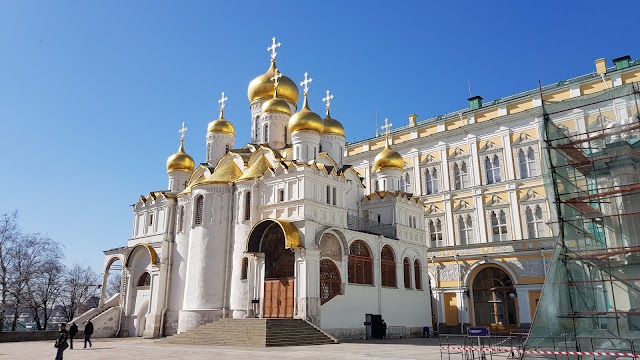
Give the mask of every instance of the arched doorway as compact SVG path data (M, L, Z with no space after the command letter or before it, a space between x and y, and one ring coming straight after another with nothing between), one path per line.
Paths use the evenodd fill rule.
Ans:
M263 317L270 318L292 318L294 310L295 259L294 250L285 248L285 233L278 223L274 222L264 230L260 245L260 252L264 253L265 269L264 298L264 304Z
M472 284L474 317L476 326L489 326L494 331L505 331L518 326L518 318L516 302L516 291L511 278L505 271L497 267L487 267L479 272L474 279Z

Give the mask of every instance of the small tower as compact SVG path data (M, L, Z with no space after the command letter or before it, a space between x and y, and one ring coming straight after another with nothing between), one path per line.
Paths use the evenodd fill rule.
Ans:
M293 160L300 162L307 162L316 159L319 149L321 135L324 130L324 126L322 118L310 109L308 103L308 97L309 83L314 80L308 77L308 73L305 73L305 79L301 84L304 88L304 102L302 110L294 114L289 121L289 130L291 134L291 139L293 147Z
M206 138L207 149L206 160L209 165L215 166L220 159L231 149L233 148L235 140L235 131L233 125L224 118L224 113L225 103L228 99L223 91L221 98L218 102L220 105L220 113L219 118L209 123Z
M265 139L264 132L266 124L262 116L264 103L273 99L275 91L273 80L276 74L280 74L279 81L277 98L285 101L290 109L289 114L295 112L297 108L296 106L299 96L299 90L295 83L289 78L279 73L276 63L276 58L277 54L276 49L282 45L276 42L275 36L272 40L272 45L266 49L271 52L271 66L265 73L256 77L249 83L248 92L247 92L250 105L252 126L251 129L251 142L256 144L269 143ZM272 138L273 131L272 127L267 125L268 137ZM283 129L283 141L285 132L284 128L288 125L284 122ZM283 147L275 146L274 148L280 149ZM288 143L288 140L283 142Z
M374 159L374 165L376 173L376 185L373 191L400 191L400 181L404 167L404 161L401 155L390 147L388 137L390 128L392 124L388 123L388 119L385 119L385 125L381 127L386 130L385 143L385 147Z
M184 140L186 129L184 121L182 127L179 131L181 134L179 150L167 159L167 173L169 181L168 187L171 192L180 192L186 187L186 183L189 179L194 169L195 165L194 159L184 151Z
M278 98L279 79L283 76L276 68L275 73L271 79L274 85L274 92L273 97L262 104L262 113L260 116L259 124L262 138L258 142L268 144L271 148L279 150L285 148L288 142L288 122L291 116L291 108L288 102L282 99Z
M346 144L344 126L337 120L330 117L330 104L334 96L330 94L330 90L326 90L326 98L322 98L325 103L326 111L326 116L324 120L324 127L320 142L320 151L325 152L341 167L344 154L345 142Z

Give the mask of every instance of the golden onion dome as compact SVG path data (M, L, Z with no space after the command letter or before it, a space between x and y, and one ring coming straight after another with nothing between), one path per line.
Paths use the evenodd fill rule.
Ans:
M293 133L299 131L315 131L319 133L323 133L324 129L324 124L322 118L317 114L310 109L308 105L307 95L305 94L304 100L304 104L302 110L294 114L289 120L288 127L290 132Z
M404 167L404 161L401 155L397 152L389 147L388 143L383 150L375 157L374 161L374 165L376 170L389 169L397 169L402 170Z
M224 110L221 110L220 114L219 119L211 121L208 126L207 132L215 132L226 133L235 136L235 131L233 125L228 121L224 117Z
M345 135L345 131L343 126L338 120L331 118L329 109L327 109L327 114L324 120L324 128L323 133L326 134L339 135L344 137Z
M179 150L174 154L170 156L167 160L167 172L176 171L185 171L192 172L195 166L195 163L192 157L185 153L183 143L185 142L181 139L181 144Z
M262 113L271 113L275 112L282 113L289 115L291 115L291 109L288 103L284 100L278 97L278 90L275 90L273 98L270 99L263 103L262 108Z
M276 67L275 60L272 60L271 65L267 72L253 79L250 83L248 89L248 96L250 103L257 99L265 99L272 98L274 94L274 86L271 79L275 74ZM294 104L296 104L299 97L299 90L295 83L289 78L283 75L279 80L278 93L279 98L289 101Z

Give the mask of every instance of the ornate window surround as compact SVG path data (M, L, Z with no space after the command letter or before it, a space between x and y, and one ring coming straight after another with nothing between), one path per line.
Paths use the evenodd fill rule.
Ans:
M493 230L492 217L492 213L496 212L495 213L499 220L500 211L504 211L506 220L505 225L501 224L498 226L506 226L506 234L506 238L498 241L507 241L513 239L513 233L511 227L510 204L502 199L498 195L494 195L484 206L485 212L487 235L488 242L497 242L494 238ZM501 237L505 235L501 233Z
M419 168L421 181L422 183L423 195L428 195L440 193L442 190L442 185L441 181L442 177L442 170L441 161L437 160L431 155L427 155L426 159L421 163ZM427 170L432 175L435 169L437 176L434 182L435 182L437 189L431 193L427 192L428 187Z
M459 190L463 190L473 186L473 168L470 155L466 153L459 148L455 148L453 155L449 157L448 161L449 167L449 175L451 183L449 188L453 191ZM467 171L465 177L460 183L460 187L456 190L456 178L454 169L456 164L461 171L463 163L465 165Z
M428 247L440 247L449 246L447 239L448 239L446 232L445 214L435 205L431 205L426 213L425 220L425 228L427 235L427 243ZM437 226L435 222L439 219L441 226L441 240L436 239L436 245L432 246L431 236L430 221L434 221L434 227Z
M505 180L505 164L504 159L503 148L498 146L494 143L491 140L486 141L484 146L480 149L478 153L482 179L482 184L489 185L504 182ZM492 165L495 166L495 162L497 158L498 164L498 168L497 172L500 179L499 181L495 180L496 174L492 176L493 179L491 183L488 182L488 178L487 169L485 165L487 159L489 159Z
M464 200L460 200L458 204L452 211L454 218L454 229L456 241L455 246L465 245L469 245L478 243L476 231L477 221L476 219L475 208L469 204ZM471 223L471 228L465 230L469 232L470 236L467 236L463 244L460 235L460 219L467 221L470 216Z
M523 234L523 238L530 239L542 238L551 236L551 230L549 226L545 224L542 227L544 234L534 237L530 236L526 213L528 208L533 212L535 217L536 206L540 206L542 213L542 219L546 219L548 214L547 203L547 199L530 189L519 201L519 207Z
M519 154L520 150L525 150L525 156L527 155L528 149L532 149L534 153L535 166L529 168L530 174L526 178L530 178L542 175L541 174L541 161L539 149L539 140L534 138L523 132L518 138L512 145L515 173L516 179L524 179L521 174L520 159Z

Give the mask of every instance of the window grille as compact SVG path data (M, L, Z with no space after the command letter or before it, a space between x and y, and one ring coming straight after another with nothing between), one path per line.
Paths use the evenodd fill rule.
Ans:
M242 261L241 276L241 280L246 280L248 277L248 265L249 259L246 257L244 257Z
M247 192L246 194L245 201L245 214L244 220L247 221L251 219L251 192Z
M385 245L382 249L381 254L381 277L383 287L397 287L396 282L396 268L395 259L393 251L389 245Z
M373 260L368 247L362 240L355 240L350 246L349 251L350 251L348 259L348 282L356 284L368 284L373 285L372 266Z
M333 261L326 259L321 259L320 262L320 288L321 304L323 304L330 300L334 297L341 294L341 279L339 270Z
M203 196L201 195L196 197L195 206L194 226L195 225L202 225L203 221L203 211L204 205Z

